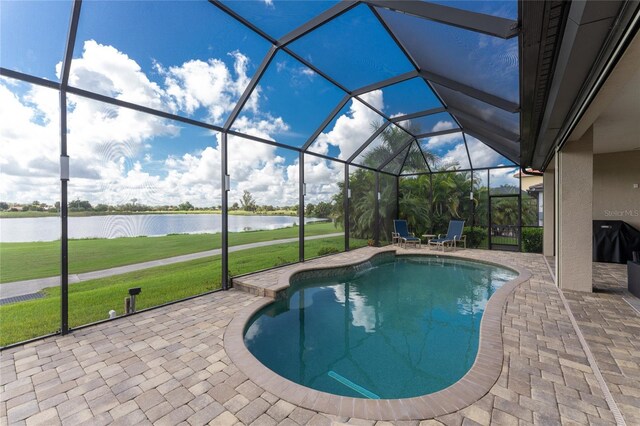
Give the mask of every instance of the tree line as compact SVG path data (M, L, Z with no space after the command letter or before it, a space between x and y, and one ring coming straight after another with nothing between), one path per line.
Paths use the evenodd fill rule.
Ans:
M397 217L407 220L410 227L416 233L445 233L450 219L463 219L469 225L485 227L489 226L489 189L482 184L479 174L461 170L457 163L446 163L435 154L407 147L384 168L394 173L404 170L416 172L427 171L427 161L437 173L401 177L396 201L396 177L380 173L380 235L384 242L389 238L393 228L393 220ZM348 186L351 191L349 218L350 234L355 237L369 239L373 238L376 216L375 172L352 165ZM148 206L133 198L127 203L119 205L96 204L92 205L89 201L77 199L69 202L69 210L73 212L134 212L220 210L222 206L196 208L188 201L175 205ZM383 142L367 153L363 164L375 169L397 153L406 141L406 133L391 125L381 133ZM343 182L339 182L337 191L329 202L307 203L303 211L307 217L330 218L340 227L344 224ZM230 205L229 210L252 212L256 214L283 211L298 214L299 205L283 206L259 205L252 194L245 190L239 200ZM518 225L519 208L510 198L492 200L492 222ZM537 203L522 202L521 211L523 224L537 225ZM31 204L19 206L23 211L55 209L59 211L60 203L51 206L35 201ZM511 185L505 185L491 189L491 194L518 194L521 188ZM0 201L0 210L11 210L15 205ZM421 133L420 129L412 129L417 134ZM473 201L468 197L473 190ZM525 191L522 195L523 201L527 195ZM374 123L372 127L378 129L378 125Z
M450 219L464 219L466 226L489 227L489 189L483 185L479 174L468 171L462 171L456 162L446 163L432 153L408 147L387 165L393 173L399 173L400 169L414 172L427 171L426 160L437 173L413 175L400 178L396 204L396 177L384 174L379 174L380 190L379 215L380 237L382 241L389 241L393 228L393 220L398 218L407 220L410 229L418 235L425 233L435 234L446 233ZM376 217L375 171L353 166L356 172L350 173L348 183L351 194L349 205L349 225L350 235L357 238L373 239ZM406 141L406 134L393 128L389 128L381 134L383 141L364 158L364 165L375 169L399 151ZM497 198L492 200L491 219L493 223L519 225L519 209L515 198ZM522 225L537 225L537 203L522 202ZM343 183L338 183L340 189L333 197L335 223L344 223ZM492 195L519 194L519 186L506 184L490 189ZM522 199L528 198L527 192L522 192ZM473 190L473 200L469 196ZM413 129L420 134L420 129Z

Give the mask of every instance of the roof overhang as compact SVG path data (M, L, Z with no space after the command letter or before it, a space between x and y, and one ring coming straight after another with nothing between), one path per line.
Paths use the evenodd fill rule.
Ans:
M521 2L524 33L522 39L522 117L521 122L522 140L520 164L524 167L531 167L541 170L546 168L554 153L568 138L572 130L638 30L640 13L640 1L606 1L548 2Z

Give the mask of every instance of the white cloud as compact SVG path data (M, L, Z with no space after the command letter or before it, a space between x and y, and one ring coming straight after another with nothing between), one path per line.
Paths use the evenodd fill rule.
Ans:
M183 124L71 95L68 102L68 149L71 161L70 199L85 199L93 203L122 204L134 198L140 203L155 205L173 204L188 201L197 206L210 206L220 204L220 156L219 137L214 135L193 141ZM84 43L82 56L73 60L69 83L112 97L167 111L188 115L199 114L216 123L224 120L249 83L249 59L239 51L229 53L232 63L230 67L220 58L187 61L182 64L154 64L157 81L153 81L134 59L113 47L89 40ZM0 195L3 200L22 202L37 200L53 204L59 197L59 102L57 92L0 78L0 141L2 145ZM232 180L230 202L238 201L244 190L252 192L258 204L283 205L298 204L298 160L285 160L276 147L229 135L229 170ZM347 157L373 133L372 123L380 121L380 117L361 102L354 99L347 114L339 118L331 131L320 136L320 153L326 153L331 145L339 148L341 158ZM306 202L330 201L343 177L343 165L312 156L305 156L307 192ZM290 127L283 119L260 110L261 94L259 87L244 108L253 115L239 117L234 126L241 132L265 139L290 131ZM384 106L382 92L378 90L360 97L379 110ZM315 74L302 67L291 69L301 80L315 78Z
M464 143L460 143L444 154L441 158L441 163L446 166L446 165L457 164L460 168L464 169L468 169L470 167L466 149Z
M249 84L250 78L247 73L250 59L238 51L230 52L229 56L233 59L233 70L229 69L222 59L212 58L206 61L197 59L188 61L180 65L166 67L159 63L154 63L154 69L164 80L162 85L150 80L135 60L111 46L100 44L93 40L84 41L82 57L73 59L69 81L71 85L93 91L108 96L157 109L173 112L180 112L192 115L203 109L206 119L215 124L221 124ZM260 96L260 88L255 92L245 107L249 110L256 112Z
M286 59L275 62L276 72L279 73L285 74L290 88L294 90L307 86L314 80L317 75L314 71L302 64L296 60L289 61L288 59Z
M249 59L240 52L236 51L229 54L234 60L235 77L221 59L195 60L188 61L180 66L172 66L166 69L160 64L155 65L156 70L165 78L166 94L175 102L174 109L192 114L200 108L207 109L207 119L216 124L222 124L223 119L231 112L250 81L247 71ZM259 103L259 88L250 99L245 108L255 112Z
M282 118L279 117L275 118L269 115L262 119L251 119L244 115L239 117L238 117L234 123L234 129L244 134L270 140L274 140L272 135L288 131L289 127Z
M234 58L234 68L236 75L236 79L232 86L236 96L239 98L250 83L251 78L248 76L247 71L249 62L249 58L238 51L235 51L228 54ZM260 97L261 89L258 85L252 92L245 106L250 111L257 113L258 109L258 104Z
M160 88L158 84L150 81L136 62L125 54L110 46L102 45L93 40L88 40L84 42L82 57L74 59L71 64L69 80L69 85L89 90L111 97L163 110L165 92Z
M327 155L330 144L340 149L339 158L345 159L355 152L357 148L369 138L376 131L372 124L376 123L380 124L382 118L376 113L364 104L356 99L353 99L348 112L339 117L336 121L333 129L325 133L321 133L314 143L312 150L317 153ZM359 96L366 102L378 109L382 109L383 105L383 95L381 89Z
M453 122L446 120L440 120L433 126L432 131L433 132L448 130L455 128L456 126Z
M86 199L93 203L117 204L129 202L134 197L140 203L156 205L173 204L188 201L197 206L217 205L220 201L220 153L218 139L212 134L198 146L183 134L183 125L128 109L117 107L70 95L68 111L68 149L71 160L70 198ZM230 52L234 67L230 70L221 59L195 60L167 68L156 62L155 69L164 81L159 83L150 80L135 60L114 48L90 40L85 42L82 57L73 60L69 82L75 86L158 109L190 115L201 109L210 120L219 121L232 109L250 80L247 72L249 59L240 52ZM0 109L3 119L0 125L0 141L2 145L0 195L3 200L22 202L37 200L53 204L59 197L58 159L59 155L58 92L0 78ZM230 170L236 190L255 190L259 204L297 204L297 177L289 174L283 158L275 156L275 148L265 144L250 142L231 136L228 142L234 146L229 151ZM262 112L258 121L241 116L236 125L242 132L267 139L273 139L274 134L287 131L290 127L280 118ZM260 94L259 89L245 106L251 111L259 112ZM186 145L180 155L181 145Z
M310 77L312 77L316 75L316 73L312 70L309 68L305 68L307 67L303 68L302 68L300 72L304 75Z
M514 175L520 170L516 167L514 168L510 168L492 169L490 172L490 177L491 187L498 187L504 185L519 186L519 182L517 178L514 178Z
M445 146L462 141L462 137L461 133L452 133L450 134L441 135L428 138L427 148L432 150L436 149L440 149ZM453 122L449 121L438 121L428 132L437 132L445 130L449 130L456 127Z
M338 182L344 181L344 171L342 163L335 162L311 155L306 155L304 167L306 188L305 202L316 204L320 202L331 202L333 196L339 192ZM289 174L298 173L298 167L289 167Z
M86 199L93 203L121 204L135 198L141 203L154 205L173 204L188 201L197 206L210 206L220 204L220 155L219 138L211 134L198 145L185 136L183 124L71 95L68 102L68 149L71 160L70 198ZM106 95L156 108L189 115L201 112L212 121L219 122L230 112L250 80L247 72L250 60L240 52L230 52L234 65L230 68L220 59L194 60L178 65L154 65L162 79L160 83L151 81L135 61L116 49L90 40L84 43L83 55L72 62L70 81L73 85L94 90ZM59 99L56 91L0 78L0 143L3 154L0 158L0 199L26 203L36 200L53 204L59 197ZM239 200L244 190L251 191L258 203L283 206L298 204L298 160L288 161L279 155L277 147L229 136L229 172L232 178L231 203ZM338 148L340 158L348 158L373 132L372 124L382 119L364 104L354 98L347 113L337 119L333 129L321 135L314 146L315 152L326 154L331 146ZM341 164L307 154L305 158L306 202L330 201L344 177ZM267 139L291 130L287 122L260 110L261 94L259 87L245 107L255 117L240 116L234 126L241 132ZM500 155L473 138L467 137L475 164L496 164ZM443 156L443 161L456 161L466 165L466 153L463 145L458 145ZM382 91L377 90L361 96L364 101L379 109L384 107ZM445 147L460 137L455 134L431 138L432 147ZM451 128L452 123L442 121L436 124L433 131ZM299 78L314 78L300 67Z
M466 135L466 139L469 150L472 163L474 167L490 167L503 165L502 156L479 140L469 135Z
M55 199L59 191L59 114L55 106L59 101L58 92L36 86L27 93L18 94L24 91L25 84L13 84L7 80L0 79L0 148L2 152L0 159L0 199L10 201L14 200L29 203L35 200L43 202Z
M224 92L230 78L228 69L222 60L212 59L207 62L199 60L192 60L179 67L170 67L167 71L158 65L159 72L165 76L165 84L167 88L167 93L176 100L177 108L190 114L202 106L209 109L212 120L216 123L220 122L223 114L228 110L231 103L230 97ZM206 86L207 90L203 90Z
M455 162L462 168L469 168L469 159L462 137L462 133L453 133L448 135L443 135L422 140L421 144L426 151L434 152L439 155L441 164L444 166ZM485 167L491 167L505 165L503 157L487 145L472 136L465 134L467 145L473 166L474 168ZM434 126L434 131L439 126L439 122L438 125Z

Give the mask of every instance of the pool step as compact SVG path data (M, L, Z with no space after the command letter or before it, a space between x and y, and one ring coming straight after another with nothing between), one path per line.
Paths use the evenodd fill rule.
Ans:
M370 399L380 399L380 397L374 393L357 384L353 382L341 375L332 370L328 372L329 376L349 388L366 397Z

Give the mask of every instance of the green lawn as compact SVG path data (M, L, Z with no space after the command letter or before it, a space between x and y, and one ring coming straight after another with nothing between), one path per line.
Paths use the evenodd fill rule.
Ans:
M518 240L516 237L512 237L494 236L491 240L493 245L518 245Z
M69 300L69 326L74 327L108 318L108 310L115 309L119 316L123 313L124 299L127 295L127 290L132 287L142 287L142 292L137 301L137 308L142 309L220 288L221 284L221 264L220 255L192 261L152 268L106 278L70 285ZM60 328L60 288L50 288L45 290L46 298L0 306L0 346L3 346L53 332ZM298 243L287 243L270 246L267 252L262 248L243 250L229 254L229 267L231 275L238 275L272 267L284 263L295 262L298 258ZM344 237L333 237L327 239L307 241L304 246L309 255L331 247L339 251L344 249ZM365 240L351 240L353 247L367 245Z
M69 241L69 272L73 274L98 270L220 248L221 234L181 234L158 237L138 237L107 239L82 239ZM18 243L0 243L0 283L4 283L58 275L60 271L60 241L50 242ZM235 245L298 237L299 227L291 227L274 230L229 233L229 245ZM305 225L305 236L319 235L340 232L342 228L337 228L330 222L323 222Z

